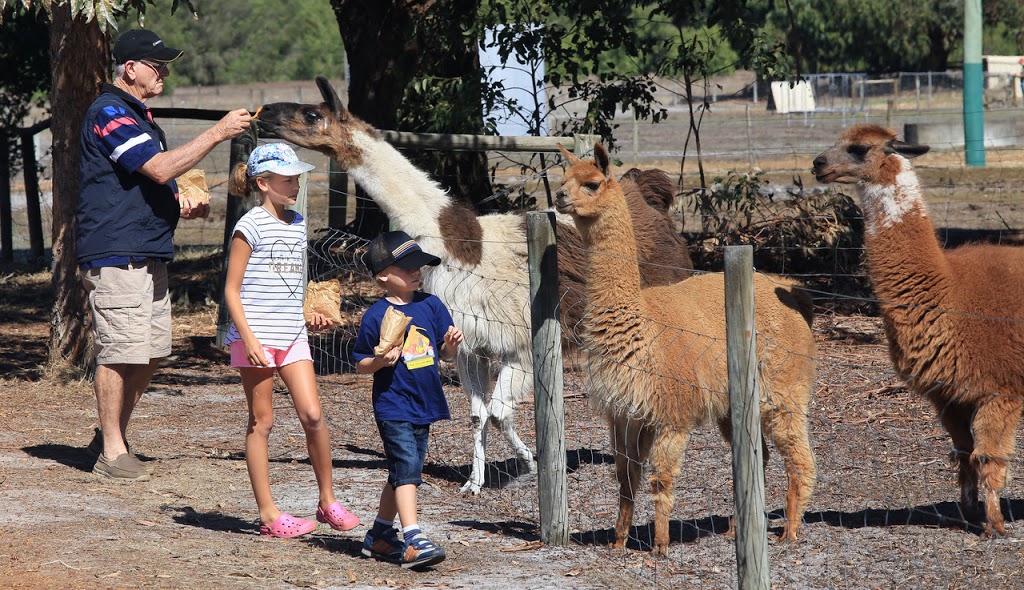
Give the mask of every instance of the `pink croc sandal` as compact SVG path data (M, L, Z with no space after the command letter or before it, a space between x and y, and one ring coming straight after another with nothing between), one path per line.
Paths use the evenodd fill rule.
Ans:
M282 513L271 525L260 525L260 535L281 538L291 538L303 535L311 532L316 529L317 525L314 521L306 519L298 518L286 513Z
M353 514L347 511L337 500L325 509L321 507L318 508L316 515L316 520L322 523L328 524L332 529L340 531L346 531L354 528L359 525L359 519Z

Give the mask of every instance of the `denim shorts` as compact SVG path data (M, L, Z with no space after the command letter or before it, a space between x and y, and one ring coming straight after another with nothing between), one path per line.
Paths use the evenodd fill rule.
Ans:
M419 485L423 483L422 472L425 460L430 426L413 424L405 421L377 421L377 427L382 439L388 470L388 483L394 488L404 485Z

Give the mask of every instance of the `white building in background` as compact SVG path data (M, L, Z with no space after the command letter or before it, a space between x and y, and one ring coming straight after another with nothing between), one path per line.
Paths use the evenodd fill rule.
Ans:
M1011 84L1014 100L1024 99L1024 93L1022 93L1021 78L1024 73L1024 56L1007 56L987 55L982 57L986 76L985 89L993 89L1004 88L1009 81L1016 82Z
M797 112L801 113L812 112L816 110L814 94L813 90L808 82L802 80L791 84L785 81L777 82L771 82L772 97L776 108L776 112L783 114Z

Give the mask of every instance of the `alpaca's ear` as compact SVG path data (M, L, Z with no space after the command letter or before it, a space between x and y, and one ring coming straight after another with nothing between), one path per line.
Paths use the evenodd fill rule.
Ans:
M557 146L559 150L570 166L575 165L581 160L576 156L567 150L559 143Z
M897 153L909 159L915 158L924 154L930 150L929 146L910 144L898 140L894 140L885 146L885 154Z
M596 143L594 147L595 160L595 164L605 177L610 177L610 158L608 153L601 143Z
M326 78L321 76L316 76L316 83L320 91L325 103L330 111L338 115L344 114L346 110L342 102L334 89Z

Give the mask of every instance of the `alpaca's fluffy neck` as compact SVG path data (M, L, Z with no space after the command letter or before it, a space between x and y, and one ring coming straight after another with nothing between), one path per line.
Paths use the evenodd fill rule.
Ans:
M617 192L617 198L608 199L609 203L599 217L577 223L587 254L587 274L586 289L588 301L596 311L614 309L636 312L636 317L642 317L643 313L641 298L641 280L638 263L638 252L630 214L624 197L618 184L614 181L607 184L606 190ZM597 314L592 321L600 321L603 315Z
M892 183L884 184L861 183L858 188L865 217L865 240L869 273L876 295L882 302L883 314L889 322L902 322L924 310L951 306L956 284L927 214L918 178L911 169L908 160L902 159L902 170Z
M869 240L894 228L898 230L903 224L912 223L919 220L930 227L925 203L922 197L920 183L908 160L897 155L888 156L897 160L898 171L891 180L887 179L873 182L863 182L857 185L865 218L865 230Z
M397 150L385 141L357 131L353 135L353 145L360 150L362 158L359 164L350 168L348 172L356 183L364 189L382 209L396 229L404 231L417 239L441 239L437 215L452 202L445 191L423 171L416 167Z

